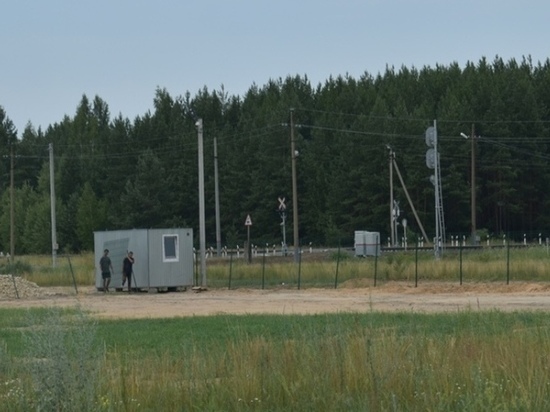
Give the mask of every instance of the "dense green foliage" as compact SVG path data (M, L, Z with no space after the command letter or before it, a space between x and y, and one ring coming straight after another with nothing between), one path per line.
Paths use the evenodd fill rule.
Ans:
M281 231L277 197L287 197L287 240L292 239L290 124L291 108L295 125L301 244L353 244L353 230L380 231L384 240L389 233L390 188L387 144L392 148L411 199L429 236L434 234L434 191L425 162L425 130L437 119L446 228L447 234L468 234L470 226L470 142L459 136L462 131L469 135L473 125L476 139L477 226L494 235L506 233L521 239L526 232L530 239L550 231L549 200L547 193L550 181L550 170L546 167L550 154L550 60L534 65L529 59L504 61L498 57L491 63L484 59L475 64L393 69L376 76L330 78L314 87L304 75L273 80L262 87L253 85L244 96L229 96L224 89L172 97L166 89L157 90L153 110L131 121L121 115L111 119L107 103L97 96L92 100L83 95L75 113L41 131L29 124L20 136L0 106L0 166L4 179L0 179L0 250L8 250L10 228L10 148L14 148L15 220L16 253L42 253L50 250L49 161L47 147L51 143L54 149L58 242L67 252L91 249L94 230L165 227L193 227L198 234L199 219L196 116L204 120L207 245L215 245L214 136L217 140L222 238L222 243L231 247L246 240L245 215L250 214L253 220L252 239L255 244L280 243ZM412 232L421 234L398 180L394 181L395 195Z

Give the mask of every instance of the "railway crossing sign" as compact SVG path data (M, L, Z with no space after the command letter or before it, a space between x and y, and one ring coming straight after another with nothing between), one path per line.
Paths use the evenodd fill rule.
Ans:
M284 212L286 210L285 199L286 201L285 197L278 197L279 204L278 208L279 212Z

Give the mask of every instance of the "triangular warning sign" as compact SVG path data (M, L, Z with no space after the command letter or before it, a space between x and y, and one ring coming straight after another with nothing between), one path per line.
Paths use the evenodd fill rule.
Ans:
M245 226L251 226L252 224L252 223L250 215L249 216L248 214L245 222Z

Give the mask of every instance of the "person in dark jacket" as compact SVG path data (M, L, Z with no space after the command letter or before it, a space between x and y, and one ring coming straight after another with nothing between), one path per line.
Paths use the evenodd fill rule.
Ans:
M131 280L133 272L133 265L135 262L135 258L133 257L133 253L131 250L124 259L123 261L122 274L123 279L122 282L122 286L124 286L126 281L128 282L128 291L130 294L131 290Z

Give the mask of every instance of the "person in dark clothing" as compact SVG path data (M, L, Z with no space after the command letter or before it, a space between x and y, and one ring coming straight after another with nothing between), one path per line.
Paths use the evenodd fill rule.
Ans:
M128 291L130 294L131 290L131 280L133 272L133 265L135 262L132 251L130 251L124 259L123 261L122 274L123 279L122 284L122 286L124 286L126 281L128 282Z
M102 274L103 284L103 289L104 293L109 292L109 286L111 278L111 274L113 271L111 259L108 257L109 251L108 249L104 249L104 254L101 258L99 262L100 268Z

